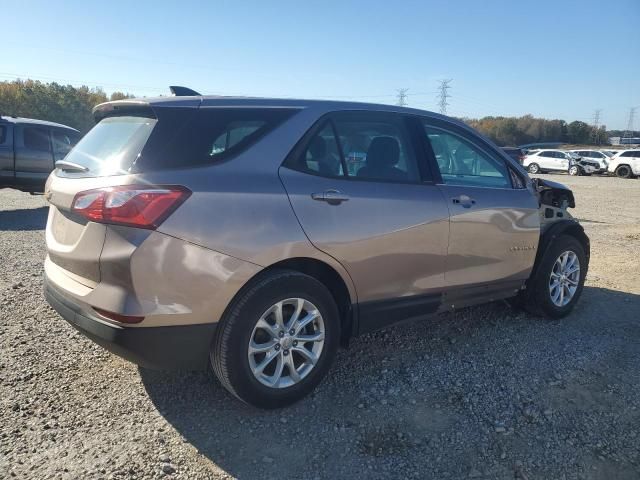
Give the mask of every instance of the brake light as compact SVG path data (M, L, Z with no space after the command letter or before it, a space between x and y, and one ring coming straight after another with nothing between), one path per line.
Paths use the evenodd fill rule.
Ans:
M148 229L155 229L182 203L190 196L191 191L182 186L153 186L127 185L121 186L109 187L79 192L75 197L72 204L72 211L94 222L130 226Z

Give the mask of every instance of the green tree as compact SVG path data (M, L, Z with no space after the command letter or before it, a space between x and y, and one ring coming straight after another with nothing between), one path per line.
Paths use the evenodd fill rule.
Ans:
M47 83L31 80L0 81L0 114L26 117L57 122L73 127L84 133L90 129L94 124L92 109L95 105L108 101L107 95L99 88L92 89L86 86L76 87L69 85L61 85L55 82ZM114 91L111 98L130 98L132 95Z
M579 144L587 144L593 142L593 128L585 122L579 121L574 121L568 124L568 134L570 143Z

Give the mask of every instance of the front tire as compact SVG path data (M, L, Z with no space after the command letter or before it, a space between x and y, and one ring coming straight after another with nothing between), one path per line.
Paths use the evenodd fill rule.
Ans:
M534 314L558 319L566 316L573 310L582 292L588 267L588 263L584 248L580 242L574 237L569 235L561 235L554 240L543 256L534 276L527 285L525 305L528 311Z
M616 168L615 173L619 178L623 178L628 179L633 177L633 175L631 167L627 165L620 165Z
M538 164L536 163L531 163L528 167L528 172L534 174L540 173L540 168Z
M581 174L580 168L574 165L570 167L568 173L572 176L580 176Z
M294 403L308 394L318 385L329 369L337 351L340 335L340 324L338 308L332 296L325 286L314 278L295 271L279 270L267 274L242 291L226 311L216 333L210 356L213 370L224 387L243 402L262 408L279 408Z

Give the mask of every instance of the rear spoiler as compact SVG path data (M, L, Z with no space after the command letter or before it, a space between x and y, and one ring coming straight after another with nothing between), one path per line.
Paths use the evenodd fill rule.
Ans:
M201 94L189 88L181 86L170 86L169 88L173 96L201 96Z
M130 114L134 114L138 116L147 116L151 118L155 118L155 115L149 103L143 100L138 100L128 99L126 100L119 100L102 103L94 107L92 111L93 116L96 123L108 116L117 116Z
M104 102L94 107L92 111L96 123L108 116L118 116L130 114L138 116L146 116L152 118L156 118L156 116L150 102L144 99L124 99L114 101ZM172 96L178 97L191 96L201 97L201 94L189 88L180 86L169 86ZM182 99L180 106L186 106L191 103L191 99ZM152 99L155 105L158 99ZM174 103L175 107L179 105Z

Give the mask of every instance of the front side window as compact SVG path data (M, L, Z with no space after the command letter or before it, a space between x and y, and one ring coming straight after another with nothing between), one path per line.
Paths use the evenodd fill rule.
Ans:
M492 157L464 138L456 134L426 125L425 130L434 154L444 183L452 185L486 187L497 188L512 188L510 174L504 162L500 159Z
M398 115L369 112L360 113L344 113L338 114L332 119L339 141L342 156L346 165L346 175L359 179L404 182L420 182L420 176L417 161L403 117Z
M47 128L39 127L24 127L23 134L24 146L29 149L50 152L51 148L49 137L49 131Z

